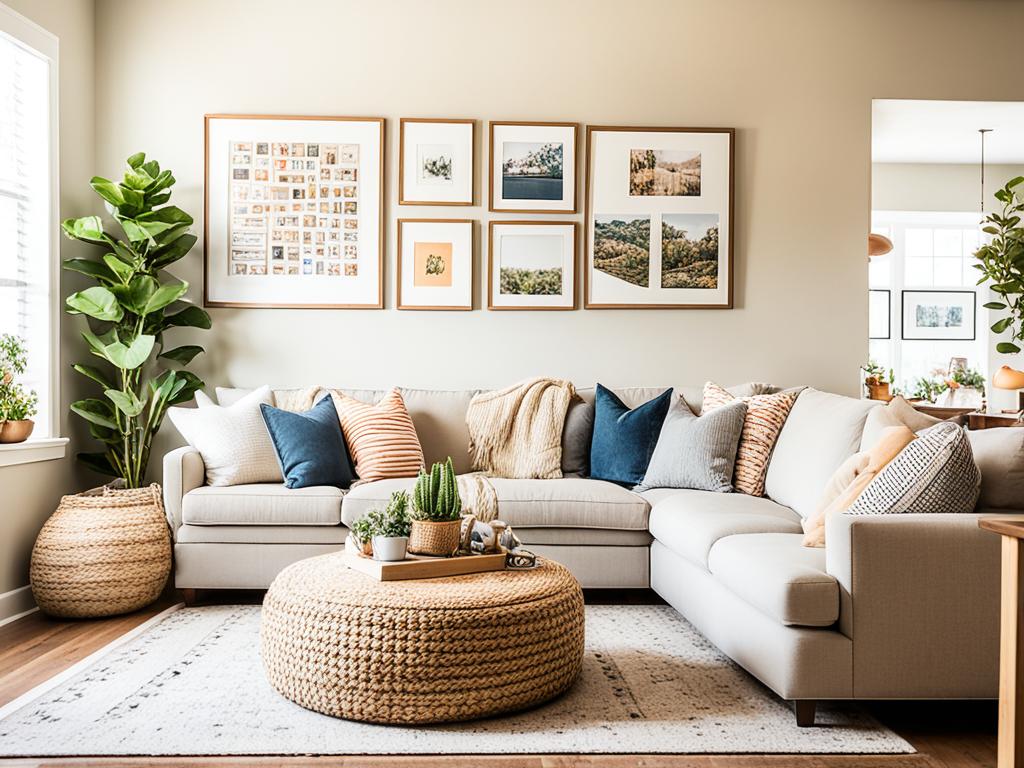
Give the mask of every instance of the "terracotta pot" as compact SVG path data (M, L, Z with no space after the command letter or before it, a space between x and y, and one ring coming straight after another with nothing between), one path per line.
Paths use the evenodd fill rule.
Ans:
M19 443L25 441L31 434L34 428L34 421L30 419L6 421L0 422L0 443Z
M890 385L887 381L886 383L874 384L867 384L869 395L869 399L884 401L888 401L892 399L890 392Z
M433 556L448 557L455 554L460 546L461 534L461 518L447 521L435 521L413 520L408 545L408 551L415 554Z

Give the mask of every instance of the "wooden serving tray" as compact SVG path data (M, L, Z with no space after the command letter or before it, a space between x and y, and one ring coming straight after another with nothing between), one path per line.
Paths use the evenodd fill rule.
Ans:
M506 558L504 553L472 555L444 558L428 557L409 554L404 561L385 562L376 560L360 554L351 543L347 542L344 554L345 563L351 568L381 581L440 578L461 575L504 570Z

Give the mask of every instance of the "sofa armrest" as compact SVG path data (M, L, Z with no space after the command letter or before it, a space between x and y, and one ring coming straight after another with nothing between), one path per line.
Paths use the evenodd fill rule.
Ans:
M182 499L190 491L205 484L205 467L200 453L190 446L184 446L166 454L163 461L163 491L165 512L175 540L178 529L182 523Z
M854 641L854 695L859 698L940 697L993 697L997 695L1000 582L1000 538L977 527L980 514L831 515L826 523L826 571L837 579L840 590L840 631Z

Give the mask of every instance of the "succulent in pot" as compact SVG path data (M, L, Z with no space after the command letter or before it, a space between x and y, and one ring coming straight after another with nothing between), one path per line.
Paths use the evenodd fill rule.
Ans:
M351 534L361 553L369 557L373 555L372 543L374 520L373 512L370 512L351 524L350 528Z
M391 496L388 505L382 510L375 510L367 515L371 521L373 555L378 561L402 561L406 556L411 524L408 512L409 498L405 491L394 491Z
M30 436L34 427L34 422L31 418L37 411L38 398L35 391L26 389L16 381L16 376L23 374L27 367L27 352L22 339L11 334L2 334L0 338L0 443L13 443L22 442Z
M462 503L457 484L451 457L444 464L434 463L430 471L421 470L414 488L410 516L412 520L409 545L409 551L417 554L448 557L456 553L460 545Z

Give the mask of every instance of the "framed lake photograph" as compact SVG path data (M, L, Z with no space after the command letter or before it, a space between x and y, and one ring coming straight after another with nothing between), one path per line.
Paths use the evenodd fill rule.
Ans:
M383 308L383 157L385 120L380 118L205 115L205 140L204 303L209 307Z
M576 190L578 123L504 122L491 122L489 128L489 210L494 212L557 213L574 213L578 211Z
M446 119L400 118L399 205L437 205L470 206L474 203L475 156L474 152L476 121L471 119Z
M887 289L869 289L869 339L891 339L891 292Z
M398 219L397 224L397 236L396 307L401 310L473 310L474 256L473 220L448 219Z
M584 303L585 308L731 308L733 301L733 128L642 128L588 125L586 140Z
M902 340L974 340L976 336L976 317L977 297L975 292L967 290L951 291L917 290L903 290L902 295Z
M568 221L490 221L488 232L488 308L494 310L572 310L576 308L576 259L577 223Z

